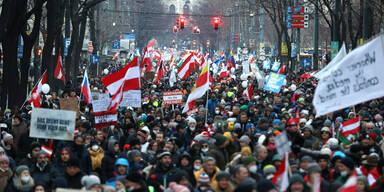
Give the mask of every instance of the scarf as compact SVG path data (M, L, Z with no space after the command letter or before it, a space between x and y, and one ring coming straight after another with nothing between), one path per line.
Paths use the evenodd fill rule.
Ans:
M26 191L24 192L30 191L32 190L35 184L34 185L34 181L32 177L31 177L29 181L27 182L29 183L25 183L25 184L21 182L20 178L13 178L13 183L16 189L23 192Z
M96 150L98 151L94 151L91 149L89 149L89 151L91 159L92 165L92 169L94 170L98 168L101 168L102 160L104 156L104 152L100 149Z

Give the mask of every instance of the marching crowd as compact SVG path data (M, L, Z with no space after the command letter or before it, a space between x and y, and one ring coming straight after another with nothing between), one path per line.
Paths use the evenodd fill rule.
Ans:
M28 103L21 109L3 110L0 115L1 138L0 151L0 192L33 192L54 191L59 188L100 191L135 192L207 192L211 191L220 192L268 192L279 191L282 184L275 179L281 172L281 167L289 162L289 180L287 191L293 192L326 191L338 191L353 173L357 175L357 192L384 191L383 162L384 141L382 136L384 108L384 99L377 99L321 117L315 117L316 113L311 103L316 85L316 79L312 78L305 79L293 74L287 74L287 82L278 95L257 88L258 84L253 76L247 78L254 86L252 97L249 101L242 94L244 89L241 85L240 75L242 71L236 71L236 78L215 79L207 95L196 101L194 111L182 114L182 105L172 106L162 104L162 92L172 90L184 90L186 99L196 79L195 74L184 81L178 81L172 89L164 80L158 86L142 80L142 108L118 108L118 125L95 130L92 106L81 101L79 115L76 121L77 132L73 141L62 141L29 137L32 106ZM281 134L286 134L291 144L291 151L286 162L278 152L274 138ZM352 119L360 115L360 131L347 137L341 134L344 121ZM50 99L44 100L43 107L52 108L60 108L59 97L77 97L76 90L69 90L64 94L59 96L52 92ZM99 82L92 82L92 90L104 90ZM51 152L45 148L54 149ZM319 180L319 186L314 183Z

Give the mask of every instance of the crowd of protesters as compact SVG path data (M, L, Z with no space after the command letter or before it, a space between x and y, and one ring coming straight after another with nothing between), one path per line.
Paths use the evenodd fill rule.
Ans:
M357 188L358 192L384 191L383 162L384 141L382 137L384 106L384 99L378 99L320 117L316 117L312 102L316 82L314 78L304 79L297 75L288 74L286 83L278 95L257 88L258 84L253 75L247 78L254 86L252 99L247 101L242 95L243 89L240 78L241 70L236 70L234 78L215 79L209 92L203 97L195 102L195 109L188 113L182 114L182 105L171 106L162 104L162 92L172 90L184 90L186 99L196 79L196 74L183 81L178 81L172 89L165 78L157 86L147 81L142 80L142 108L118 108L118 125L95 130L92 106L81 102L79 116L76 122L76 127L79 131L71 142L29 137L31 113L31 105L27 102L22 109L4 110L0 115L1 138L0 151L0 192L54 191L58 188L81 189L100 191L135 192L157 191L176 192L233 192L266 192L279 191L280 186L271 181L282 163L283 158L277 151L274 137L285 133L291 142L292 151L289 155L290 176L287 192L309 192L313 188L315 176L321 176L320 188L321 192L336 191L343 186L353 172L357 170ZM340 137L343 122L360 115L361 124L359 133L345 137ZM59 96L55 93L43 101L42 107L60 109L59 97L77 97L76 90L69 90ZM92 90L104 91L99 82L92 82ZM300 114L300 122L295 121L296 114ZM52 154L42 148L53 148Z

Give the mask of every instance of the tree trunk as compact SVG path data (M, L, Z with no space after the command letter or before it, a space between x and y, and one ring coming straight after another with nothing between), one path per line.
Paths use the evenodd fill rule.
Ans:
M57 25L56 19L57 13L57 0L49 0L47 3L47 29L48 33L47 34L47 38L45 42L43 51L42 64L41 73L44 73L46 69L47 71L47 83L52 86L54 73L54 68L55 64L51 62L52 60L52 53L54 45L54 43L57 31L56 29Z
M4 14L2 13L1 17L8 17L7 22L5 26L4 33L5 37L2 42L4 54L3 79L2 95L1 102L1 108L4 109L8 103L8 107L14 107L18 104L17 90L17 86L19 82L18 65L17 57L18 39L20 32L20 25L23 24L23 15L25 15L26 9L27 0L9 0L4 2L3 7Z
M18 97L18 101L19 101L18 105L21 106L26 99L28 83L29 72L30 64L32 49L37 39L39 33L41 17L42 13L42 4L43 6L42 0L38 0L35 2L35 6L36 10L34 14L35 18L31 34L27 35L25 31L21 32L23 39L24 44L23 49L23 56L21 60L21 67L20 71L21 75L21 79L18 91L19 92ZM25 16L25 24L27 21L29 16Z
M87 13L85 12L83 16L81 18L81 23L80 27L79 36L77 44L78 44L77 48L74 53L74 60L72 65L73 65L75 70L72 79L73 83L72 86L73 88L77 87L77 76L79 71L80 61L80 55L82 51L82 49L85 33L87 17Z

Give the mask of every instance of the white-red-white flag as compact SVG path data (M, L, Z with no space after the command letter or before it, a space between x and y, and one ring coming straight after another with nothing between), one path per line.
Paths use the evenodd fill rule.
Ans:
M59 54L56 67L54 72L54 76L55 78L60 80L64 82L62 83L65 83L64 70L63 71L62 60L61 54L59 51Z
M344 185L340 188L339 192L356 192L357 190L357 180L356 171L354 171L350 177L348 179Z
M147 64L147 68L146 71L150 71L152 67L152 63L151 58L152 54L154 51L155 40L151 41L146 47L143 55L142 61L140 65L140 71L142 71L142 70L145 66L145 64Z
M195 64L194 59L195 61L193 54L190 54L187 58L182 64L178 70L177 74L181 80L183 80L188 76L189 76L191 72L194 68Z
M133 60L126 66L120 70L103 78L102 82L112 97L111 103L109 109L115 109L121 102L123 97L123 93L130 90L140 89L140 71L138 63L138 59L137 57Z
M243 92L242 96L245 97L249 102L252 98L253 89L252 84L248 86Z
M358 115L356 118L343 122L342 133L343 136L347 136L351 134L358 133L360 130L360 118Z
M288 153L285 153L281 164L278 168L273 178L272 177L272 182L276 185L280 186L280 192L286 191L289 185L289 162Z

